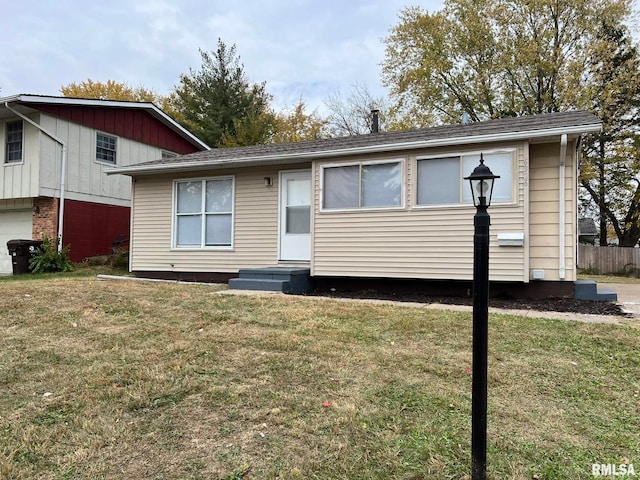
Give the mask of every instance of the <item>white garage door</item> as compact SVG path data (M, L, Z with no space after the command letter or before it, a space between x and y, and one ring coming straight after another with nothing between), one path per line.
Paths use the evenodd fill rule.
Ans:
M20 210L18 211L0 211L0 275L11 274L13 270L11 258L7 249L7 241L13 239L32 239L32 210Z

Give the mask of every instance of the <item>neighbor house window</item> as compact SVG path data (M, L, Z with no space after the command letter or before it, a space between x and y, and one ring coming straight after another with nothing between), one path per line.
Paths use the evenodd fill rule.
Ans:
M395 207L402 206L402 162L398 161L388 162L363 163L341 166L327 166L323 168L323 209L343 209L362 208Z
M5 162L8 163L22 162L23 158L23 122L21 121L8 123L6 125L6 151Z
M234 184L233 177L220 177L210 179L179 181L175 181L175 204L174 243L176 247L204 248L209 247L232 247L233 222Z
M433 205L453 205L473 202L468 184L462 179L469 175L479 163L480 153L465 155L449 156L436 158L418 159L417 164L417 204L426 206ZM482 153L485 163L495 175L501 176L494 183L492 202L508 202L512 200L513 157L512 152L498 152L496 153Z
M172 152L166 151L162 151L162 155L161 158L164 159L172 159L177 157L177 154Z
M117 141L116 137L111 136L100 133L97 133L96 152L96 160L99 162L114 164L116 164L116 153Z

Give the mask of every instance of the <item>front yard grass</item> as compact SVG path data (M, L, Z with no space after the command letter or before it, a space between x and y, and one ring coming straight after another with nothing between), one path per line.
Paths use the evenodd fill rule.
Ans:
M235 296L216 293L222 286L103 281L88 277L0 280L0 479L467 479L470 466L471 314L387 305L375 305L291 296ZM624 325L599 325L501 315L490 315L488 471L490 479L591 479L591 463L634 463L640 471L640 354L640 329L632 321Z

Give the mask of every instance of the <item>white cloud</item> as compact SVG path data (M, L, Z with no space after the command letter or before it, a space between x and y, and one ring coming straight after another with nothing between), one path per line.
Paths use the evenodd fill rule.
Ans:
M27 93L58 94L62 85L87 79L123 81L135 86L141 85L166 95L178 82L180 74L200 67L199 49L214 51L219 37L228 45L235 44L247 75L254 82L267 81L267 90L276 96L276 105L294 104L301 95L311 107L322 106L322 101L337 90L348 93L357 82L366 84L376 95L383 92L380 82L380 63L385 55L381 39L396 22L405 2L399 0L327 0L323 2L308 0L248 0L233 2L226 0L113 0L107 3L76 0L25 0L5 4L0 22L0 49L3 53L0 69L1 94ZM441 0L419 0L419 4L432 10L441 6Z

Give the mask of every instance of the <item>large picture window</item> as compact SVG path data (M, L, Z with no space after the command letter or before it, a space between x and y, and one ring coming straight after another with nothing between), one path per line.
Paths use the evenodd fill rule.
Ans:
M402 161L366 163L342 166L328 166L323 168L323 210L362 208L395 207L402 206Z
M451 205L469 203L473 202L469 187L463 178L469 175L479 163L480 153L474 154L423 159L418 159L417 166L417 204L426 206L433 205ZM495 175L501 176L494 183L492 202L512 202L513 157L512 152L497 152L495 153L482 153L485 163Z
M204 248L209 247L231 247L233 235L233 218L234 182L232 177L221 177L210 179L179 181L175 182L175 202L174 243L176 247Z
M6 150L5 163L11 163L22 162L23 156L23 125L22 121L7 123L6 126Z

